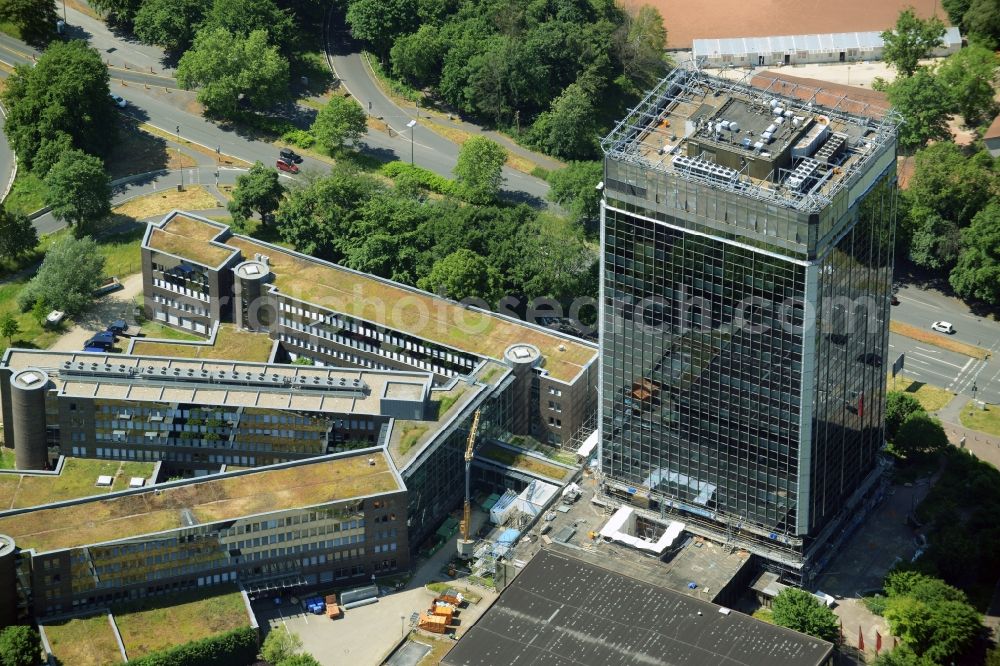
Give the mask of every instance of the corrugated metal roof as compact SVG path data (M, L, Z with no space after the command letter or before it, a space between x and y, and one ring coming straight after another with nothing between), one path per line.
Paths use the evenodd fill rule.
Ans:
M693 39L693 54L697 57L712 57L722 55L739 56L762 53L780 53L801 51L808 52L830 52L850 49L873 50L883 47L883 43L880 31L797 35L761 37L750 37L715 39ZM944 37L944 46L961 46L961 36L958 27L948 27Z

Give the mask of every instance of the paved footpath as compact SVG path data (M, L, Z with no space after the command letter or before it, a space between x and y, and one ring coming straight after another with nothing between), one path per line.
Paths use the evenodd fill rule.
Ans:
M941 421L950 442L956 446L962 446L974 454L980 459L990 463L1000 469L1000 438L980 431L972 430L961 425L959 416L970 401L970 397L962 394L955 396L946 406L934 413Z

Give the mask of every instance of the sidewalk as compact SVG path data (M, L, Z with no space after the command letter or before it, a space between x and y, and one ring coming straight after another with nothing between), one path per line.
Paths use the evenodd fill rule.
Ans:
M964 441L964 447L974 454L980 459L1000 468L1000 437L967 428L961 425L959 416L970 400L970 396L960 395L955 396L946 406L934 413L941 421L950 442L956 446L962 446Z

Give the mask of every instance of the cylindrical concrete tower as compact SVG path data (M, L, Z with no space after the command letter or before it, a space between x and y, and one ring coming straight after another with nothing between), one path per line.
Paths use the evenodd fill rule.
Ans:
M531 416L538 412L538 405L531 405L532 387L535 380L534 368L538 366L543 358L538 348L533 345L525 343L518 343L507 348L504 353L504 359L507 364L512 367L515 380L510 390L514 391L513 406L512 412L514 416L513 425L513 433L519 435L531 435Z
M15 623L17 619L17 604L15 543L13 539L0 533L0 629Z
M28 368L18 372L11 377L11 404L16 468L20 470L38 470L47 468L48 456L46 437L46 418L45 398L49 385L49 377L44 371L34 368Z
M238 264L233 270L235 275L234 286L235 301L234 306L234 318L241 329L255 331L270 331L277 316L270 298L266 298L264 285L270 281L271 273L267 264L263 261L255 259Z

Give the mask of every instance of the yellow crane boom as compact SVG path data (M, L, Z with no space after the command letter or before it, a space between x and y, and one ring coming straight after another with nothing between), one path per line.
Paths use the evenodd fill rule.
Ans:
M469 540L469 533L471 521L470 476L471 463L473 455L479 423L480 417L480 410L475 411L467 440L467 445L464 457L465 463L465 493L464 512L461 527L462 540L467 543Z

